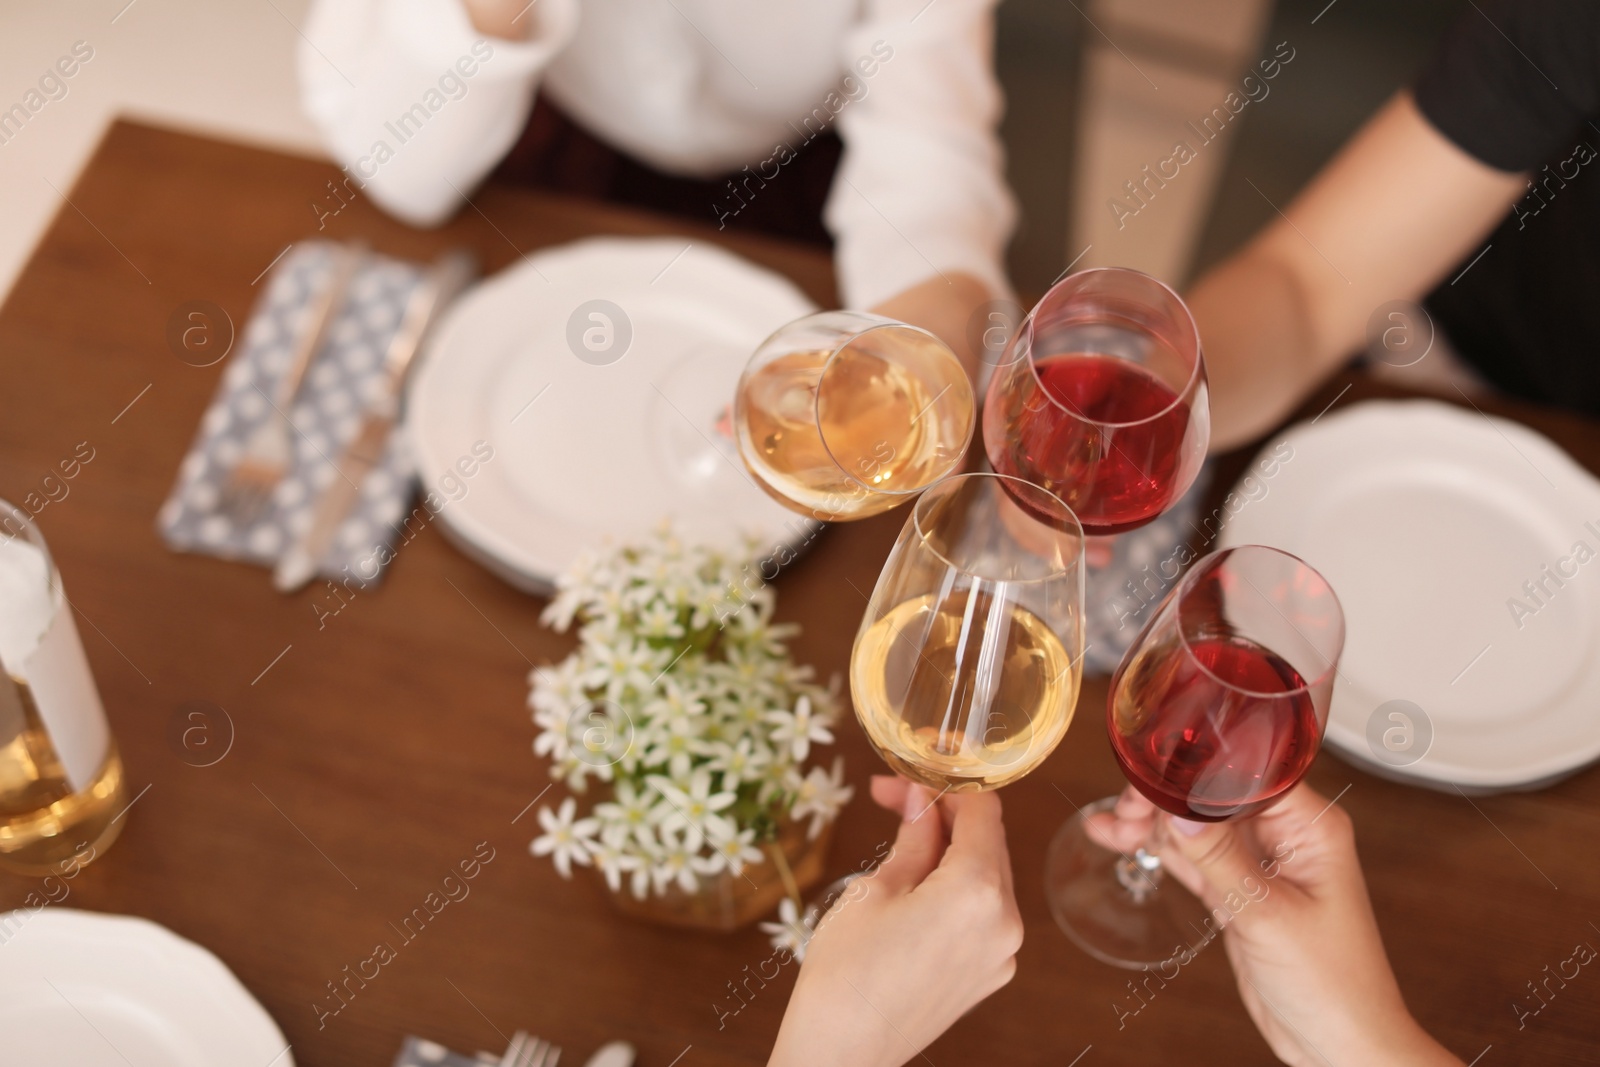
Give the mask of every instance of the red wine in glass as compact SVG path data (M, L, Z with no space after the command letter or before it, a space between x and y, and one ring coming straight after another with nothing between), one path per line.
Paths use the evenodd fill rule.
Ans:
M1168 287L1138 272L1109 268L1080 272L1055 285L1030 314L991 383L984 418L984 440L994 470L1039 485L1067 502L1088 535L1112 535L1145 524L1172 505L1190 486L1202 462L1209 435L1209 413L1202 355L1193 321L1181 300Z
M1046 479L1044 483L1065 491L1090 535L1113 534L1142 525L1171 505L1184 489L1183 446L1190 423L1190 409L1169 386L1135 362L1093 353L1071 353L1047 357L1037 363L1038 378L1045 393L1078 418L1062 418L1048 405L1022 410L1011 429L1013 440L995 462L998 473ZM1118 427L1106 433L1106 424Z
M1274 803L1305 776L1321 743L1345 636L1344 617L1336 595L1320 574L1296 556L1265 546L1245 545L1218 551L1196 561L1152 615L1113 676L1107 714L1112 750L1131 784L1160 809L1145 844L1127 852L1108 844L1103 831L1091 831L1089 817L1114 811L1115 796L1090 804L1054 838L1046 862L1046 896L1059 926L1092 955L1120 966L1149 969L1173 958L1174 946L1187 945L1206 917L1206 906L1161 873L1170 815L1208 823L1249 817Z
M1203 822L1245 817L1263 808L1296 784L1309 768L1319 746L1321 724L1304 676L1282 656L1247 638L1235 636L1149 647L1125 665L1114 680L1108 718L1113 751L1129 780L1156 805L1174 815Z

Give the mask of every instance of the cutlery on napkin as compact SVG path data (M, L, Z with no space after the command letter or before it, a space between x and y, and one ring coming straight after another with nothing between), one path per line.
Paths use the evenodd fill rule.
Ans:
M428 332L442 310L476 275L476 259L464 251L447 253L436 262L421 285L412 290L398 332L392 337L385 356L379 395L369 407L354 438L335 467L338 475L324 490L311 511L311 521L305 532L280 558L274 574L274 585L284 593L299 589L316 574L318 566L333 545L335 535L360 500L362 487L371 473L380 466L400 413L400 401L406 375Z
M269 417L260 422L245 440L242 453L233 464L222 485L220 509L239 523L251 523L261 512L287 473L292 456L294 430L287 414L316 353L321 348L350 283L361 264L365 246L334 246L330 279L324 283L309 311L309 320L301 324L288 365L279 378L272 397L262 394L278 417Z
M158 518L158 529L169 548L271 566L310 530L317 497L340 476L335 463L360 433L366 410L388 392L387 354L401 331L414 293L427 287L427 267L366 251L352 274L290 405L280 414L272 408L331 288L337 286L343 254L334 242L311 240L296 243L273 268L232 353ZM366 588L379 580L414 488L414 466L402 434L388 435L380 459L360 483L360 493L319 561L318 572L355 588ZM286 417L292 447L285 472L260 509L245 517L229 509L225 501L227 481L261 424Z

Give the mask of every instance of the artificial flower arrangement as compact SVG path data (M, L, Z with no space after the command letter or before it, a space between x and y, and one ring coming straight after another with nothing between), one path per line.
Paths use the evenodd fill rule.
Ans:
M816 841L851 797L838 756L829 768L804 766L816 747L832 743L837 701L835 690L814 683L811 668L793 664L784 642L799 628L772 623L774 592L752 572L753 556L686 543L665 525L645 540L584 555L563 575L542 619L560 632L576 624L580 646L558 665L532 671L530 703L539 732L533 750L551 761L551 776L582 795L593 779L609 785L609 795L580 817L575 796L537 813L543 832L530 846L534 855L549 856L565 878L574 865L597 867L619 901L624 891L637 898L703 894L713 883L757 885L746 870L774 861L783 882L763 911L782 894L794 899L800 891L779 840ZM804 835L786 832L806 823Z

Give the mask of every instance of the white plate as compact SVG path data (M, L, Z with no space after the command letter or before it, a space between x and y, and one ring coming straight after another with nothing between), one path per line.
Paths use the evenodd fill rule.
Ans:
M1292 457L1260 488L1226 526L1221 544L1263 543L1294 553L1323 573L1338 593L1346 614L1347 640L1326 734L1327 745L1383 775L1481 791L1546 785L1600 756L1600 557L1580 565L1572 555L1578 541L1600 553L1600 483L1548 439L1517 423L1430 401L1367 402L1287 432ZM1523 586L1557 564L1573 575L1530 600ZM1410 701L1425 714L1408 738L1405 720L1390 718L1393 700ZM1533 613L1513 613L1512 599L1521 600Z
M156 924L137 918L92 913L49 905L35 912L25 909L0 915L0 932L9 934L0 947L0 1062L41 1067L294 1067L287 1041L267 1013L215 955Z
M584 549L609 536L624 538L645 532L668 516L692 539L730 545L745 533L769 543L798 543L810 532L803 520L766 496L746 474L733 442L715 430L751 353L775 328L816 308L791 282L712 246L679 238L639 239L596 238L537 253L474 288L448 312L411 381L405 422L425 488L457 490L437 516L466 551L513 583L539 593ZM624 354L611 363L603 352L580 359L568 336L607 326L576 312L594 299L620 307L633 334ZM472 460L473 445L482 440L494 449L493 459L478 466ZM447 479L464 456L471 478ZM623 331L613 322L612 345Z

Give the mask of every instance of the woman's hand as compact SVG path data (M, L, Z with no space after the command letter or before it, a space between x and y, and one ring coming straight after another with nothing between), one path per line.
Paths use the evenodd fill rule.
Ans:
M854 883L818 924L786 1012L768 1067L827 1064L831 1067L893 1067L913 1058L970 1008L1011 980L1024 930L1014 896L999 797L993 793L949 794L936 801L924 787L880 775L872 780L872 794L877 803L903 815L892 853L873 874Z
M992 295L984 284L971 275L956 271L933 276L873 307L872 312L927 330L942 340L959 358L976 388L980 372L980 353L972 346L973 318Z
M1169 844L1162 854L1164 868L1197 895L1224 927L1224 942L1246 1009L1274 1052L1285 1064L1322 1067L1329 1062L1418 1067L1457 1065L1461 1062L1426 1034L1410 1016L1386 957L1361 871L1349 815L1303 784L1261 815L1237 822L1209 824L1173 819ZM1129 853L1147 837L1155 811L1149 801L1129 788L1112 812L1092 818L1091 839L1108 840Z

